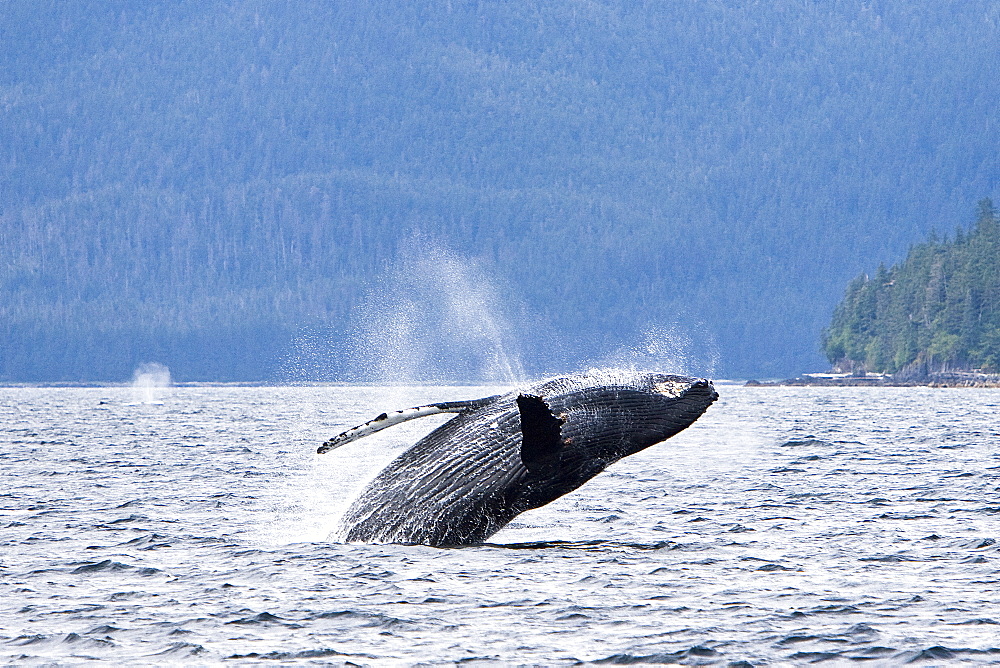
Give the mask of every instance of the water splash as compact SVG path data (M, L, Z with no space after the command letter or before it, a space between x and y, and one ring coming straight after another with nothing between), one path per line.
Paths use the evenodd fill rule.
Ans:
M371 383L374 387L332 388L300 388L301 434L293 434L293 440L305 440L311 449L338 432L387 411L430 402L483 396L482 390L439 387L443 384L479 383L491 386L484 394L494 394L525 380L510 298L504 298L495 278L480 266L420 236L409 239L404 256L375 283L356 312L346 344L331 330L304 327L281 363L279 374L292 385L347 380ZM265 544L323 540L337 529L341 515L358 491L400 452L452 416L428 417L369 436L361 447L346 448L314 459L312 467L281 490L273 517L261 523L256 539ZM343 391L350 416L322 414L320 408ZM329 480L340 480L331 490Z
M342 367L340 349L334 331L314 327L303 327L290 344L290 348L281 358L278 369L278 376L284 384L299 385L314 383L329 383L343 380L341 372Z
M653 326L645 331L637 344L623 347L598 362L594 366L633 371L655 371L705 377L713 377L719 360L718 349L710 335L700 331L696 337L677 324Z
M509 299L503 299L495 287L495 279L478 265L418 236L398 266L387 273L368 297L359 312L351 352L357 375L370 382L391 385L405 385L473 382L510 385L520 382L525 378L517 337L511 323Z
M171 376L169 368L162 364L153 362L140 365L134 372L131 386L135 395L137 404L160 405L164 402L160 399L171 384Z

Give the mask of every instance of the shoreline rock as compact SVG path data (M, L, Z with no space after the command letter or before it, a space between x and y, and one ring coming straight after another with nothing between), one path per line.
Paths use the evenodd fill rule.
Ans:
M947 388L1000 388L1000 374L988 374L973 372L949 371L950 372L930 373L920 378L911 377L899 378L889 375L853 375L847 376L825 375L808 375L777 381L763 381L749 380L744 384L751 387L784 386L849 387L924 387Z

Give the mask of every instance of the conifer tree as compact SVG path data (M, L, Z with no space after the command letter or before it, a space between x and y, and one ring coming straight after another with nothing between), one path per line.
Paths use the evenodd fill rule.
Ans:
M933 232L926 243L911 247L906 260L890 269L880 266L874 278L859 276L848 285L844 299L835 309L830 325L823 335L823 350L832 364L839 369L852 371L897 372L911 366L932 370L965 369L1000 370L1000 224L991 199L979 201L976 225L969 233L959 231L952 240L940 240Z

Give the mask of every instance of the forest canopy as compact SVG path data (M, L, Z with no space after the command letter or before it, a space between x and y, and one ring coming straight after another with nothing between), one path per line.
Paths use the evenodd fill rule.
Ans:
M888 269L882 264L873 276L860 275L849 284L843 301L837 306L830 325L823 335L823 349L829 360L840 370L891 373L919 367L926 371L965 370L1000 371L1000 222L991 199L979 201L976 224L968 233L959 228L952 239L940 240L932 236L927 242L912 247L904 261Z
M879 261L894 262L933 228L952 225L983 196L1000 197L1000 154L995 149L1000 117L1000 6L993 0L871 0L738 2L717 0L503 2L264 0L6 0L0 3L0 382L127 380L141 362L163 362L178 380L281 380L282 360L309 331L330 351L318 379L363 380L343 359L370 295L423 235L479 267L503 300L528 373L554 372L606 359L653 331L677 331L701 351L717 351L718 365L692 371L726 377L787 377L825 364L816 341L850 278Z

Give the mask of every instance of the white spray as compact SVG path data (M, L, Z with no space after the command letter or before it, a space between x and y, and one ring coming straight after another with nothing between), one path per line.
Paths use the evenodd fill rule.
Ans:
M713 376L718 362L718 350L712 341L712 337L705 333L695 338L678 324L652 326L646 330L637 344L620 348L612 354L598 362L595 366L621 369L629 371L651 371L705 377L709 378Z
M483 383L511 385L524 380L517 337L508 314L509 299L502 299L495 289L495 280L475 264L417 236L413 242L405 259L382 279L359 311L352 343L352 359L361 378L379 384L401 385L451 383Z
M502 299L495 280L478 265L418 236L410 240L404 257L381 277L356 311L346 360L353 379L373 385L345 390L353 401L341 404L353 414L349 421L317 436L316 446L343 429L372 418L378 413L434 401L476 398L481 390L431 389L419 386L474 383L490 385L484 394L493 394L525 381L516 329L511 323L509 299ZM431 416L366 437L362 446L350 446L315 459L311 467L290 481L272 518L262 523L258 540L268 544L323 540L335 528L354 495L400 451L451 416ZM282 365L292 380L325 380L321 367L337 360L336 350L324 350L324 337L307 331L295 342L295 354ZM303 417L320 420L317 410L303 411ZM303 426L303 432L315 431L315 423ZM331 376L345 376L340 368Z
M171 384L171 375L169 369L163 364L153 362L140 365L134 372L131 385L138 404L159 405L163 403L161 398Z

